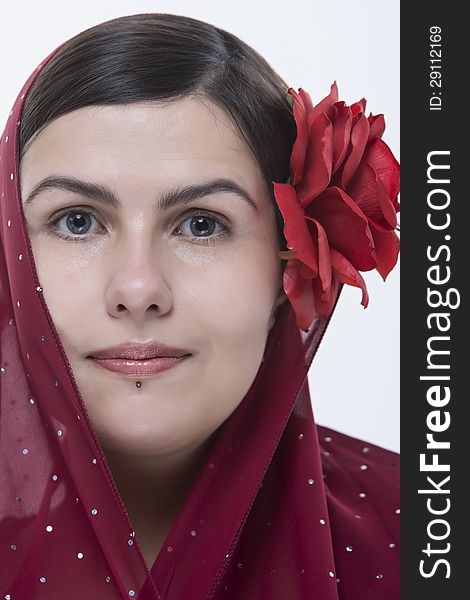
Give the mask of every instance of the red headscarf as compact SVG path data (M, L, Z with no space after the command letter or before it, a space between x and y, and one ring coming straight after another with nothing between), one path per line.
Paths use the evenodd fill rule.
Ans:
M24 99L36 75L60 46L30 76L14 104L1 139L0 272L1 393L0 434L0 595L9 600L60 599L64 600L135 598L142 600L270 599L277 600L389 600L398 598L398 545L399 523L398 454L315 425L306 375L332 314L318 315L306 333L298 328L290 302L279 308L276 323L269 333L263 361L248 393L234 412L215 433L210 452L150 571L146 566L134 531L104 454L85 409L69 363L42 294L22 210L18 178L17 139Z

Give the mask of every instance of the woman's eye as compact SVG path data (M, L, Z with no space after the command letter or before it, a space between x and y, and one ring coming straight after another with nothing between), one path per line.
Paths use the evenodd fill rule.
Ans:
M177 234L190 238L192 237L200 239L194 240L198 243L207 243L208 239L207 238L214 240L219 237L228 233L228 226L214 216L202 214L195 214L184 220L177 230Z
M53 220L50 225L55 229L57 229L62 237L68 239L76 237L80 240L80 236L85 236L90 233L91 226L93 221L97 221L96 217L91 213L87 211L79 209L74 209L63 213Z

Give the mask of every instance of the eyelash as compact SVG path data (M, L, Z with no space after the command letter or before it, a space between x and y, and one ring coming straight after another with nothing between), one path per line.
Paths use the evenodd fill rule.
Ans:
M223 229L218 234L202 237L194 236L189 242L204 245L214 245L219 239L230 235L231 231L230 227L220 219L209 212L199 210L186 216L182 222L178 225L177 230L179 231L183 223L190 219L201 217L211 219ZM79 207L75 207L63 211L57 216L52 219L48 224L48 230L54 235L65 240L78 241L84 241L90 238L90 234L80 235L66 235L60 232L57 223L65 216L72 214L83 214L93 216L98 222L99 220L95 213L88 209L83 209Z

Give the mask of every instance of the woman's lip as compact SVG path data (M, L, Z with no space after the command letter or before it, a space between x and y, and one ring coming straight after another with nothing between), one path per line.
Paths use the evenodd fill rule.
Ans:
M148 359L137 360L120 358L106 359L101 359L90 357L96 365L107 370L121 374L134 377L150 376L171 368L183 361L190 356L190 354L179 357L159 357Z

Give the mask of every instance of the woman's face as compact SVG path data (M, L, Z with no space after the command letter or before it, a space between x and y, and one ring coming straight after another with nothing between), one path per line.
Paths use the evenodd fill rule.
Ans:
M48 307L63 344L92 423L104 448L147 457L201 445L234 411L250 387L260 365L276 308L285 301L274 211L257 163L227 114L211 102L190 97L168 104L146 103L82 108L54 120L34 139L21 164L22 201L39 278ZM101 368L89 357L94 352L125 343L162 343L186 349L191 355L173 367L150 376L124 376ZM67 187L47 186L28 203L27 198L44 178L64 177L98 186L108 203ZM193 194L174 195L194 185ZM212 182L213 189L198 190ZM118 204L109 201L112 193Z

